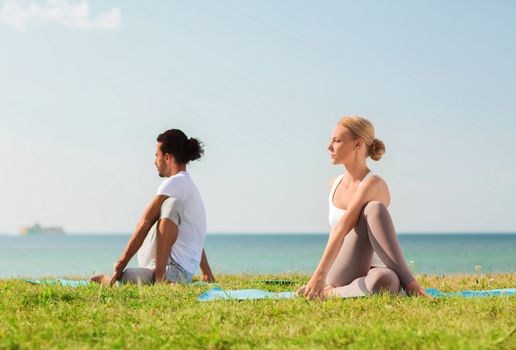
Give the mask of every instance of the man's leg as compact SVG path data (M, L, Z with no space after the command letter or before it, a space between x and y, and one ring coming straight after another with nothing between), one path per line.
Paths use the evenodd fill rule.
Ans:
M97 274L90 277L89 280L91 282L100 283L106 285L108 285L111 279L111 277L101 273L99 274Z
M137 253L138 263L140 267L144 267L148 269L153 269L155 265L155 251L156 247L155 242L156 228L155 224L150 230L142 246ZM100 273L90 277L89 280L91 282L101 283L105 285L108 285L111 279L111 275L108 275ZM130 272L129 274L128 281L133 279L133 283L137 283L135 277L139 274L135 272ZM148 280L145 276L149 275L146 273L142 273L141 280ZM123 275L120 280L123 281L124 277ZM125 273L128 269L123 272Z
M125 269L122 275L121 282L124 283L128 283L128 282L136 284L152 284L154 281L154 270L147 268L137 267L135 268L129 268Z
M161 208L160 217L156 229L156 266L155 277L157 281L167 279L166 270L170 262L172 246L178 238L179 226L181 222L182 208L179 201L176 198L170 197L164 201Z
M178 225L177 225L167 217L163 215L163 209L162 212L162 217L159 221L157 226L156 235L156 271L155 276L157 281L161 281L167 279L166 272L167 266L171 262L169 261L171 254L171 249L177 238L178 234Z
M138 251L136 255L138 266L147 268L154 269L156 264L156 239L157 221L149 231L142 245Z
M181 221L180 217L181 207L177 199L170 197L163 202L160 214L160 219L150 230L142 246L137 254L138 263L143 270L138 270L130 271L126 280L135 283L140 279L142 283L146 283L154 277L158 249L162 249L164 254L166 249L165 245L169 245L164 266L168 264L168 258L170 254L170 247L173 242L165 242L167 238L173 237L177 237L178 227ZM90 277L89 281L105 284L109 284L111 276L103 274L98 274ZM120 281L124 282L124 276L122 276ZM149 271L153 271L149 279ZM124 272L124 275L128 269L127 268Z
M153 283L154 279L154 271L153 269L137 267L138 268L129 268L125 269L121 277L120 281L123 283L131 282L137 284L148 284ZM97 274L89 278L89 281L92 282L101 283L105 285L108 285L111 279L110 275L101 274Z

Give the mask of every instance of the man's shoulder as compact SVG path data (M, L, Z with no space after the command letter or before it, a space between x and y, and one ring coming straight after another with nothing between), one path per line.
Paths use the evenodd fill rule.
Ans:
M162 183L159 187L157 193L160 194L172 195L172 191L176 195L184 195L184 191L186 190L187 184L187 177L180 173L169 177L165 178Z
M168 177L163 180L163 183L177 183L179 184L186 183L187 179L187 176L183 173L179 173L172 176Z

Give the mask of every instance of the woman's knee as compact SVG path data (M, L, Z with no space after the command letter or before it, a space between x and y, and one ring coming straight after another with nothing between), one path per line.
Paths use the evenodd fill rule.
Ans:
M378 217L382 215L383 213L387 212L387 209L384 204L380 201L370 201L364 206L363 213L366 218L369 217Z
M373 293L378 293L382 291L386 291L392 294L398 293L400 288L400 282L399 278L396 273L392 270L387 268L372 268L368 274L368 289Z
M379 201L370 201L363 207L362 211L358 220L354 228L355 232L359 235L368 235L369 227L369 223L372 219L374 221L382 217L388 213L387 209L383 203Z
M336 278L335 274L329 272L326 278L326 285L333 287L339 287L343 285L341 282L340 284L337 278Z

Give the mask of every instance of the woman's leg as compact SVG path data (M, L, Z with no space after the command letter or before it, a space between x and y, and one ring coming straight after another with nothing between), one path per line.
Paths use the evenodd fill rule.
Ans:
M395 272L398 276L402 286L406 289L408 284L415 280L406 263L401 250L390 214L385 206L380 201L373 201L366 204L363 210L363 219L365 223L366 232L360 232L359 234L367 235L372 246L377 255L387 267ZM361 230L365 227L362 225Z
M327 275L326 284L332 287L340 287L348 284L360 277L365 277L370 269L371 259L373 255L373 248L368 237L366 224L361 215L356 227L348 233L345 238L342 246L336 259L332 265Z
M400 282L397 273L387 268L378 267L370 269L366 276L357 278L348 284L340 287L330 289L327 294L328 296L347 297L356 297L365 296L378 293L385 290L391 294L398 294L400 287Z
M363 210L355 228L346 236L342 247L337 257L328 274L326 282L330 287L341 287L349 284L361 277L365 278L369 271L371 258L374 251L386 266L397 274L403 287L407 290L407 285L411 284L407 291L411 292L420 288L411 273L403 257L397 238L392 221L387 209L381 202L374 201L368 203ZM355 281L356 286L361 285L364 290L365 280Z

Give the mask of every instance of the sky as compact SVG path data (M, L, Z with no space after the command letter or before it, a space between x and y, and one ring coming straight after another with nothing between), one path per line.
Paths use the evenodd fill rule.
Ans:
M0 0L0 233L17 233L20 227L38 222L46 226L63 226L70 233L131 233L161 182L153 164L156 135L167 129L178 128L205 143L205 157L188 168L204 199L210 233L328 233L328 180L345 169L331 165L327 148L332 128L343 115L360 115L374 122L377 137L386 143L387 152L379 162L367 160L371 169L387 181L391 194L390 211L398 232L516 232L516 2L512 1L213 1L185 1L32 0L26 1Z

